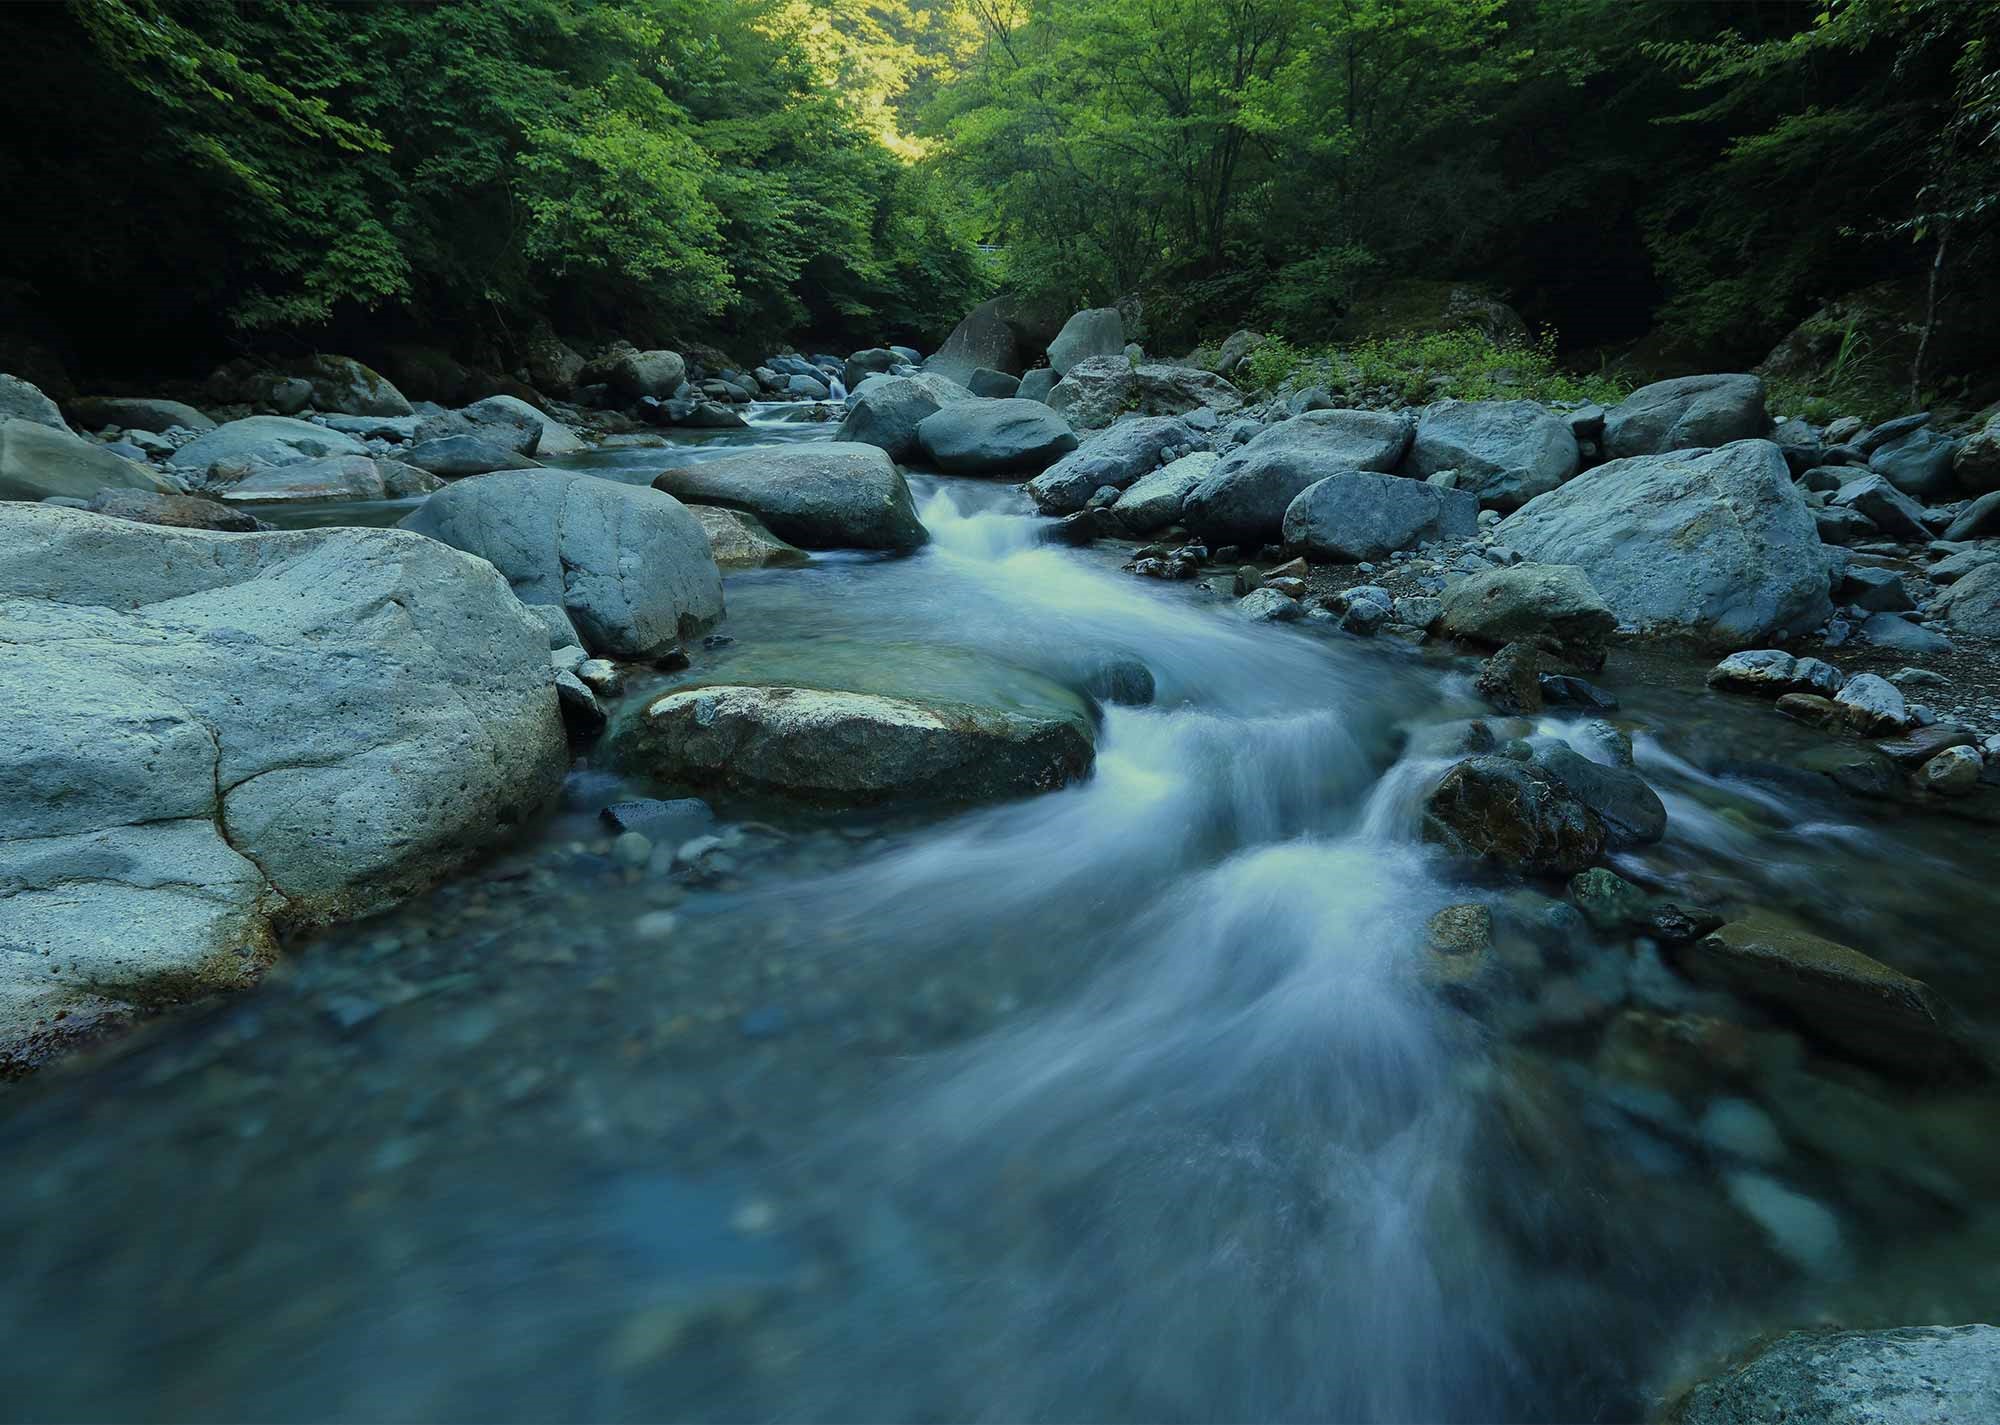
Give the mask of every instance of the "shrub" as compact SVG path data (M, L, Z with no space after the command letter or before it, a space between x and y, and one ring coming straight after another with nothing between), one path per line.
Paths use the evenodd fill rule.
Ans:
M1602 373L1583 375L1566 371L1557 362L1553 333L1528 343L1497 344L1483 332L1470 329L1379 338L1344 347L1302 347L1274 336L1247 357L1245 381L1253 389L1268 392L1323 386L1336 400L1359 406L1417 405L1448 397L1469 400L1531 399L1546 402L1618 402L1631 390L1630 384Z

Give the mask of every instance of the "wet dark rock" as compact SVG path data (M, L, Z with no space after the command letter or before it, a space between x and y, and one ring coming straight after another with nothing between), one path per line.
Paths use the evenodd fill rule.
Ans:
M1423 819L1423 839L1446 847L1455 854L1527 873L1570 875L1594 862L1606 847L1606 829L1598 816L1553 775L1539 766L1496 755L1469 759L1454 766L1427 799Z
M1981 782L1985 764L1979 752L1970 747L1961 745L1947 749L1925 762L1918 772L1917 783L1922 790L1950 797L1968 796L1976 791Z
M1657 842L1664 834L1668 817L1662 801L1642 777L1629 768L1607 766L1588 760L1564 745L1538 750L1535 763L1566 787L1603 822L1609 846L1618 849Z
M1084 691L1103 702L1132 706L1149 706L1155 698L1155 680L1149 668L1137 658L1118 657L1106 659L1098 665L1084 681Z
M1608 933L1631 928L1644 922L1650 898L1645 891L1604 868L1591 868L1572 877L1569 882L1570 896L1587 922L1598 931Z
M1539 680L1543 700L1549 704L1602 712L1615 711L1621 706L1615 696L1582 678L1565 674L1543 673Z
M1950 748L1976 746L1978 739L1967 730L1954 724L1939 723L1927 727L1916 729L1901 737L1875 743L1876 750L1902 766L1912 768L1918 767Z
M1515 642L1508 644L1482 664L1475 685L1478 693L1499 711L1516 714L1528 714L1540 711L1543 701L1542 652L1529 642Z

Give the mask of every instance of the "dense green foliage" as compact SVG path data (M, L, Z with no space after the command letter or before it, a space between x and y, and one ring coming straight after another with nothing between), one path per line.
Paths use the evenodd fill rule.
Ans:
M1946 0L1826 0L1824 5L1712 0L1023 0L1015 6L971 0L984 29L980 45L928 110L952 168L1011 251L1013 281L1085 302L1146 289L1156 338L1194 338L1231 321L1267 325L1301 341L1322 340L1359 296L1391 277L1483 278L1577 344L1628 340L1661 321L1656 345L1715 359L1753 358L1824 300L1882 278L1922 278L1941 247L1946 281L1989 265L2000 180L1999 8Z
M32 326L99 350L420 334L502 357L543 322L579 341L609 335L750 347L779 337L934 342L1001 278L1042 309L1143 296L1147 342L1182 349L1250 324L1311 349L1439 326L1434 296L1457 285L1507 300L1584 367L1641 339L1634 370L1750 362L1811 316L1797 367L1873 403L1902 398L1979 359L2000 234L2000 7L1951 0L507 0L326 5L313 0L70 0L0 7L12 72L0 95L4 124L0 331ZM999 247L998 272L973 240Z
M79 288L117 294L128 318L159 326L221 313L240 331L315 329L365 316L418 329L481 328L492 338L546 315L570 331L689 337L851 331L869 336L932 331L985 293L977 256L951 195L883 142L876 85L854 82L863 54L802 0L476 0L434 5L324 5L311 0L77 0L0 11L19 77L5 103L10 134L43 133L46 143L10 145L3 176L16 200L1 220L17 283L70 302Z
M1339 403L1365 406L1419 404L1447 397L1464 400L1530 399L1556 403L1615 403L1629 393L1632 383L1606 374L1579 375L1563 369L1551 337L1535 342L1498 342L1475 328L1375 338L1343 346L1301 347L1279 336L1266 340L1250 354L1236 380L1259 392L1322 387Z

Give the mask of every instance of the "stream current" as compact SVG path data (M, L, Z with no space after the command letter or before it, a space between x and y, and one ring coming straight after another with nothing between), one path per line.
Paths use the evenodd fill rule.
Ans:
M1643 1417L1684 1374L1766 1328L1987 1320L2000 1293L2000 1175L1990 1086L1914 1090L1835 1059L1756 1007L1683 981L1652 944L1595 934L1567 906L1512 881L1470 878L1418 838L1418 812L1457 721L1482 715L1462 657L1233 618L1224 597L1121 573L1118 550L1047 547L1018 486L916 473L910 479L933 542L904 559L822 553L806 567L729 575L724 643L624 695L754 670L771 657L839 680L881 660L946 670L1003 703L1022 679L1076 686L1110 656L1143 661L1157 685L1151 706L1104 708L1093 775L1062 791L979 809L821 813L715 798L717 843L675 868L619 865L597 809L629 795L674 795L577 761L560 806L520 844L414 903L295 945L255 991L160 1021L0 1093L0 1419L1617 1420ZM1982 1032L1994 1022L1991 831L1943 818L1877 819L1830 788L1769 771L1822 736L1702 688L1700 665L1617 653L1602 679L1671 818L1666 841L1613 863L1631 878L1731 912L1770 906L1929 981ZM640 483L670 463L831 434L794 407L758 406L750 430L574 457L567 466ZM1496 913L1491 984L1440 984L1425 937L1432 913L1471 900ZM259 510L279 524L393 523L407 503ZM1536 727L1597 754L1575 722Z

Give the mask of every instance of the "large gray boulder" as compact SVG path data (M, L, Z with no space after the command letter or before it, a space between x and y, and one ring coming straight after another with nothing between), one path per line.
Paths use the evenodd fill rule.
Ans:
M884 452L870 445L833 442L755 451L665 471L653 481L654 487L687 502L742 510L756 516L778 537L805 549L852 548L904 551L918 548L928 539L903 475Z
M316 410L359 415L406 416L414 413L410 402L387 378L354 358L328 353L299 359L290 366L294 374L307 382L310 389L310 403Z
M1196 435L1183 421L1175 417L1141 417L1123 420L1092 436L1028 483L1026 490L1043 514L1060 515L1082 510L1097 489L1107 486L1122 490L1156 467L1165 450L1192 444Z
M1402 469L1422 479L1447 470L1457 471L1457 488L1471 491L1483 507L1510 510L1561 485L1576 473L1580 460L1577 442L1568 424L1540 404L1526 400L1483 402L1445 400L1423 409Z
M1012 310L1012 300L1003 295L980 304L958 323L938 351L925 362L925 368L962 384L967 383L974 371L983 368L1019 374L1025 366L1017 333L1005 314Z
M1758 646L1819 627L1830 615L1827 556L1815 522L1776 445L1764 440L1744 440L1709 451L1680 452L1614 461L1530 502L1499 525L1498 539L1533 561L1579 565L1619 620L1651 634L1686 636L1722 650Z
M582 382L607 384L619 396L632 400L650 396L660 400L671 397L686 378L685 362L679 353L662 349L639 351L622 343L586 365L581 374Z
M980 669L947 649L924 650L910 660L885 647L860 679L825 687L812 680L781 681L788 665L781 652L764 666L765 677L672 690L622 718L609 737L609 755L619 768L679 786L715 787L834 806L894 801L973 802L1051 790L1087 775L1094 757L1092 721L1084 699L1021 669ZM742 677L736 668L723 667L717 678ZM807 658L794 671L816 666Z
M1077 431L1101 430L1127 414L1152 415L1183 415L1206 406L1220 413L1235 411L1244 404L1241 392L1221 377L1198 368L1156 364L1133 365L1126 356L1091 357L1075 364L1047 393L1046 403L1064 416Z
M1214 543L1259 543L1278 539L1291 502L1308 487L1333 475L1357 471L1385 472L1394 468L1408 447L1413 422L1401 413L1349 410L1316 410L1265 429L1245 445L1225 456L1184 501L1182 514L1191 530Z
M546 635L488 563L409 533L371 528L232 535L164 528L55 507L0 505L0 617L9 645L0 682L0 946L0 1057L29 1062L108 1017L249 983L274 957L280 932L367 912L428 886L532 817L556 792L569 760L550 675Z
M1960 443L1929 427L1923 427L1909 432L1876 448L1869 456L1869 469L1881 475L1899 490L1921 500L1948 499L1955 486L1953 467Z
M67 434L73 434L56 403L29 381L0 372L0 420L24 420Z
M917 440L923 458L941 470L951 474L994 475L1041 471L1078 445L1077 435L1060 415L1041 402L1010 398L955 403L942 408L918 423Z
M1766 1425L1779 1421L1810 1425L1967 1425L2000 1419L2000 1329L1984 1324L1951 1327L1931 1326L1865 1331L1800 1331L1786 1334L1696 1386L1674 1404L1666 1417L1677 1425Z
M843 383L851 394L870 375L886 373L899 362L898 356L891 350L879 347L858 351L849 356L844 364L842 375Z
M317 424L288 417L264 415L226 422L179 449L170 460L174 466L207 475L217 464L251 462L286 464L333 455L367 455L365 444L353 437Z
M1950 627L1959 632L1989 639L2000 639L2000 561L1979 564L1938 596L1933 606L1934 611L1942 614Z
M338 455L281 466L259 467L220 491L220 498L231 503L275 502L282 503L405 498L437 491L445 483L433 473L395 461L379 461L366 456Z
M1142 476L1123 491L1112 508L1113 515L1126 532L1136 535L1148 534L1178 522L1184 499L1213 471L1220 458L1212 452L1198 451L1182 457Z
M1287 506L1282 525L1284 542L1313 561L1354 563L1384 559L1395 551L1414 548L1427 540L1471 538L1477 531L1478 501L1466 490L1445 488L1397 476L1357 471L1334 474L1307 487Z
M109 426L160 432L177 427L198 433L214 429L217 423L199 410L180 402L163 398L95 396L78 398L69 405L76 422L85 429L96 430Z
M1071 316L1047 349L1051 367L1059 378L1080 362L1089 358L1121 356L1126 345L1123 320L1116 307L1080 310Z
M1898 489L1883 475L1871 473L1850 481L1839 487L1830 501L1831 507L1853 511L1865 517L1881 532L1894 539L1910 541L1927 541L1930 537L1922 506Z
M945 406L973 399L973 393L958 383L938 374L927 373L916 376L873 375L862 380L850 393L847 413L835 434L835 441L872 445L886 452L894 460L905 461L917 454L917 427L923 420Z
M171 492L176 488L147 466L122 457L63 428L21 418L0 419L0 500L36 501L53 495L86 500L105 489L129 489Z
M1615 459L1686 449L1713 447L1767 436L1771 429L1762 380L1746 373L1678 377L1641 388L1606 413L1604 448L1607 457Z
M1037 400L1046 403L1059 378L1057 373L1050 367L1038 367L1024 373L1016 393L1019 398Z
M541 457L555 457L583 452L591 448L565 424L515 396L501 394L486 397L463 408L460 414L479 427L511 427L528 433L531 439L514 447L523 455Z
M655 655L710 628L723 614L721 577L704 528L677 499L653 489L571 472L512 473L459 483L439 492L400 523L402 527L484 558L502 573L521 602L563 607L589 651L624 659Z

